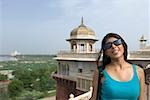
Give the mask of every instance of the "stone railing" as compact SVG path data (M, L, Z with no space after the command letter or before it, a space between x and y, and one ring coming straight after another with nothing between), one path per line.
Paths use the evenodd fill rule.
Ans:
M59 57L68 58L92 58L96 59L98 55L98 53L68 53L70 52L66 53L64 52L62 53L58 53L57 55L58 59Z
M75 98L73 94L70 94L70 96L69 100L90 100L90 99L92 95L93 87L90 87L90 91L87 92L76 97Z
M95 49L93 50L88 52L86 51L77 51L79 52L72 50L61 50L57 52L59 53L64 53L62 54L69 53L97 53L101 50L97 49Z
M130 51L128 55L130 59L131 58L150 58L149 56L150 54L150 50L145 51L147 50L143 51L142 50L140 51Z

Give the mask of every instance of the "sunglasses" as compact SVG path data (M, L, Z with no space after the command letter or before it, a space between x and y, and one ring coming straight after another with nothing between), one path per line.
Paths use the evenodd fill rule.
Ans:
M121 39L119 39L115 40L116 41L106 43L103 48L105 50L110 49L112 46L113 43L115 46L121 45L122 43Z

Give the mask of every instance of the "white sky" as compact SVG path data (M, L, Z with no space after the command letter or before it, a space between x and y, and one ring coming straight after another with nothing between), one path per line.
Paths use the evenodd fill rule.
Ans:
M150 19L149 21L150 13L149 0L0 0L0 54L9 54L15 50L24 54L56 54L60 50L66 49L70 49L70 44L66 41L70 36L70 31L79 26L81 22L82 15L84 19L84 24L90 28L95 31L97 39L100 41L96 43L96 48L100 50L100 43L104 35L109 32L113 32L121 34L128 44L130 50L137 50L139 47L139 38L143 35L148 39L150 39Z

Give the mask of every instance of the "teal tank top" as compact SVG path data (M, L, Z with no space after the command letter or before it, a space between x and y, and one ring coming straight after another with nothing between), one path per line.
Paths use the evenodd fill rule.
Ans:
M115 80L110 77L106 70L103 71L103 72L105 79L102 84L101 91L101 96L98 96L102 99L100 100L137 100L139 96L140 92L140 82L138 78L138 76L136 70L136 65L133 64L132 66L133 68L134 74L131 80L130 80L126 82L120 82Z

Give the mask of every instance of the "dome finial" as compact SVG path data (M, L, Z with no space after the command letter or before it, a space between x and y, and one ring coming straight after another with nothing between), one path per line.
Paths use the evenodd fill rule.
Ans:
M81 21L81 25L83 25L83 17L82 15Z

